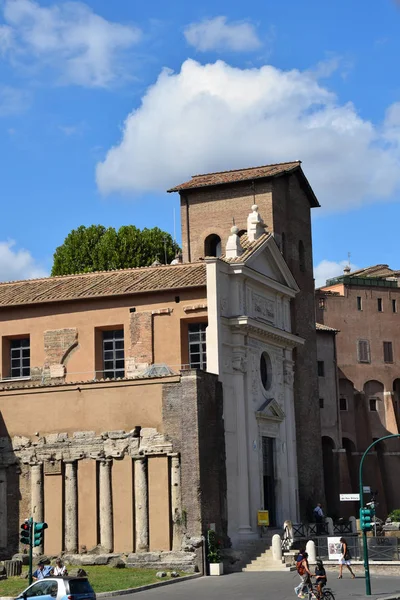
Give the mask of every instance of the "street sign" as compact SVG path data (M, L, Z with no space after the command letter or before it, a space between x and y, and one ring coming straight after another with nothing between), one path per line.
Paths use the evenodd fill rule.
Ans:
M369 486L363 486L363 493L367 493L370 494L371 492L371 487Z
M350 494L340 494L340 501L359 501L360 499L360 494L358 493L352 493Z
M267 510L259 510L257 514L258 518L258 526L269 526L269 511Z

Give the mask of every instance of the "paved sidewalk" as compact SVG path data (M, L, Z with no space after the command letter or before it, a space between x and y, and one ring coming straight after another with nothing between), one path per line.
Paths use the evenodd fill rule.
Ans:
M239 573L217 577L205 577L152 590L140 592L130 595L120 596L125 600L187 600L296 600L294 589L299 579L297 573L255 573ZM373 576L371 580L372 596L365 596L365 579L360 577L353 580L344 576L343 580L338 580L336 575L329 576L328 585L333 590L336 600L374 600L400 592L400 572L399 577Z

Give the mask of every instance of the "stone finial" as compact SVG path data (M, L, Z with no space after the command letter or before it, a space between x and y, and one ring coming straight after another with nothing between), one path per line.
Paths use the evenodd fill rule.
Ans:
M351 269L349 265L346 265L343 270L343 271L345 275L349 275L351 271Z
M264 233L265 229L265 225L258 211L258 207L255 203L251 208L251 211L248 217L247 222L247 235L250 242L252 242L256 240Z
M238 235L238 227L234 225L231 229L231 234L227 240L226 249L226 258L235 258L239 256L243 253L243 249L240 243L240 239Z

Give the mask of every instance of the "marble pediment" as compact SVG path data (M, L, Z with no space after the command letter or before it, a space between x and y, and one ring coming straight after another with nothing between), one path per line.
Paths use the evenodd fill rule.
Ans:
M256 412L257 419L261 419L266 420L277 422L282 422L285 418L285 414L277 401L273 398L269 398L263 402Z

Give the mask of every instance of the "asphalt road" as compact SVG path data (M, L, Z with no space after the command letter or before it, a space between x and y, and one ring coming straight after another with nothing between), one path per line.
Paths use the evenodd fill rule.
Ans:
M261 600L295 600L294 586L298 583L298 573L259 573L254 573L238 573L216 577L204 577L159 588L128 595L120 596L121 600ZM342 580L338 580L336 576L328 576L328 586L333 590L336 600L362 600L375 599L400 592L400 572L399 577L373 576L371 580L372 596L365 596L365 579L360 577L353 580L344 575Z

